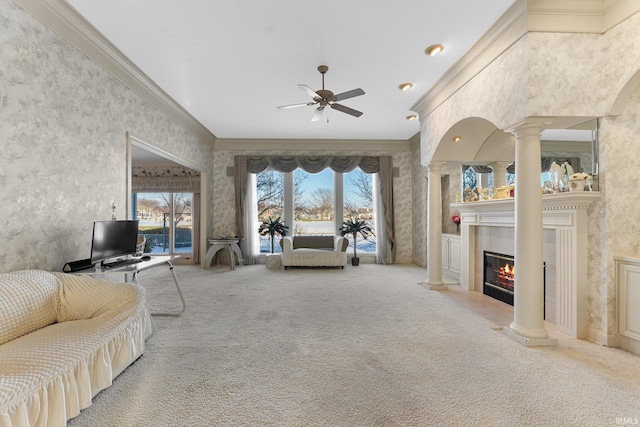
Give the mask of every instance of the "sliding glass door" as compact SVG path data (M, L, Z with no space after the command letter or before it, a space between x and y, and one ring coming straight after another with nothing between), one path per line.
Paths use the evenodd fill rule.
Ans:
M192 254L193 250L193 193L145 192L132 194L132 210L135 218L139 220L139 232L147 237L144 252L151 254Z

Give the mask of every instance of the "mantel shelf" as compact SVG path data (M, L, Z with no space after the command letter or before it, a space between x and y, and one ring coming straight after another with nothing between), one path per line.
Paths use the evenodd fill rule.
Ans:
M572 192L543 195L542 200L543 210L575 210L586 209L596 200L600 199L600 192L586 192ZM481 201L458 203L453 203L450 205L461 213L498 212L513 212L515 208L514 198L505 198L503 199L496 199Z

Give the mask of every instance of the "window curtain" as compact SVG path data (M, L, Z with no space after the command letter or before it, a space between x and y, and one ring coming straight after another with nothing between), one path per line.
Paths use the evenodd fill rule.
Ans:
M200 224L201 217L200 213L201 205L201 194L198 192L193 194L192 219L193 217L192 226L192 255L194 264L200 264L200 242L201 222Z
M376 214L376 240L377 244L376 255L376 262L380 264L391 264L395 262L396 248L394 230L393 191L393 175L392 158L389 156L379 157L379 172L374 175Z
M250 231L255 220L251 217L254 209L255 199L254 191L251 191L255 184L255 175L248 172L248 160L247 156L235 156L234 161L235 200L236 214L236 232L238 237L242 239L240 244L245 264L254 264L255 262L253 247L255 246L254 240L256 240L254 234Z

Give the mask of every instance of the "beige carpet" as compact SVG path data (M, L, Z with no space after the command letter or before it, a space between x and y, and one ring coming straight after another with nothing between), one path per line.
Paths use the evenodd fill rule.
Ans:
M558 348L526 348L495 330L492 322L459 306L452 298L416 284L425 277L425 269L409 266L381 266L366 263L357 268L268 270L262 265L238 267L233 273L220 266L208 271L188 266L176 267L189 308L180 318L154 317L157 333L147 344L146 354L114 381L114 385L97 396L92 406L68 424L72 426L469 426L614 426L620 418L640 419L640 358L629 353L575 340L562 340ZM178 308L179 300L167 270L158 269L140 274L152 309Z

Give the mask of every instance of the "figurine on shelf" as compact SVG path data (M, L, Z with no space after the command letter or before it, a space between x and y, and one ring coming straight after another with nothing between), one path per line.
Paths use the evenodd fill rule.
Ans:
M549 169L549 175L550 175L552 191L555 192L560 192L560 182L562 175L562 167L560 166L554 161L551 165Z

